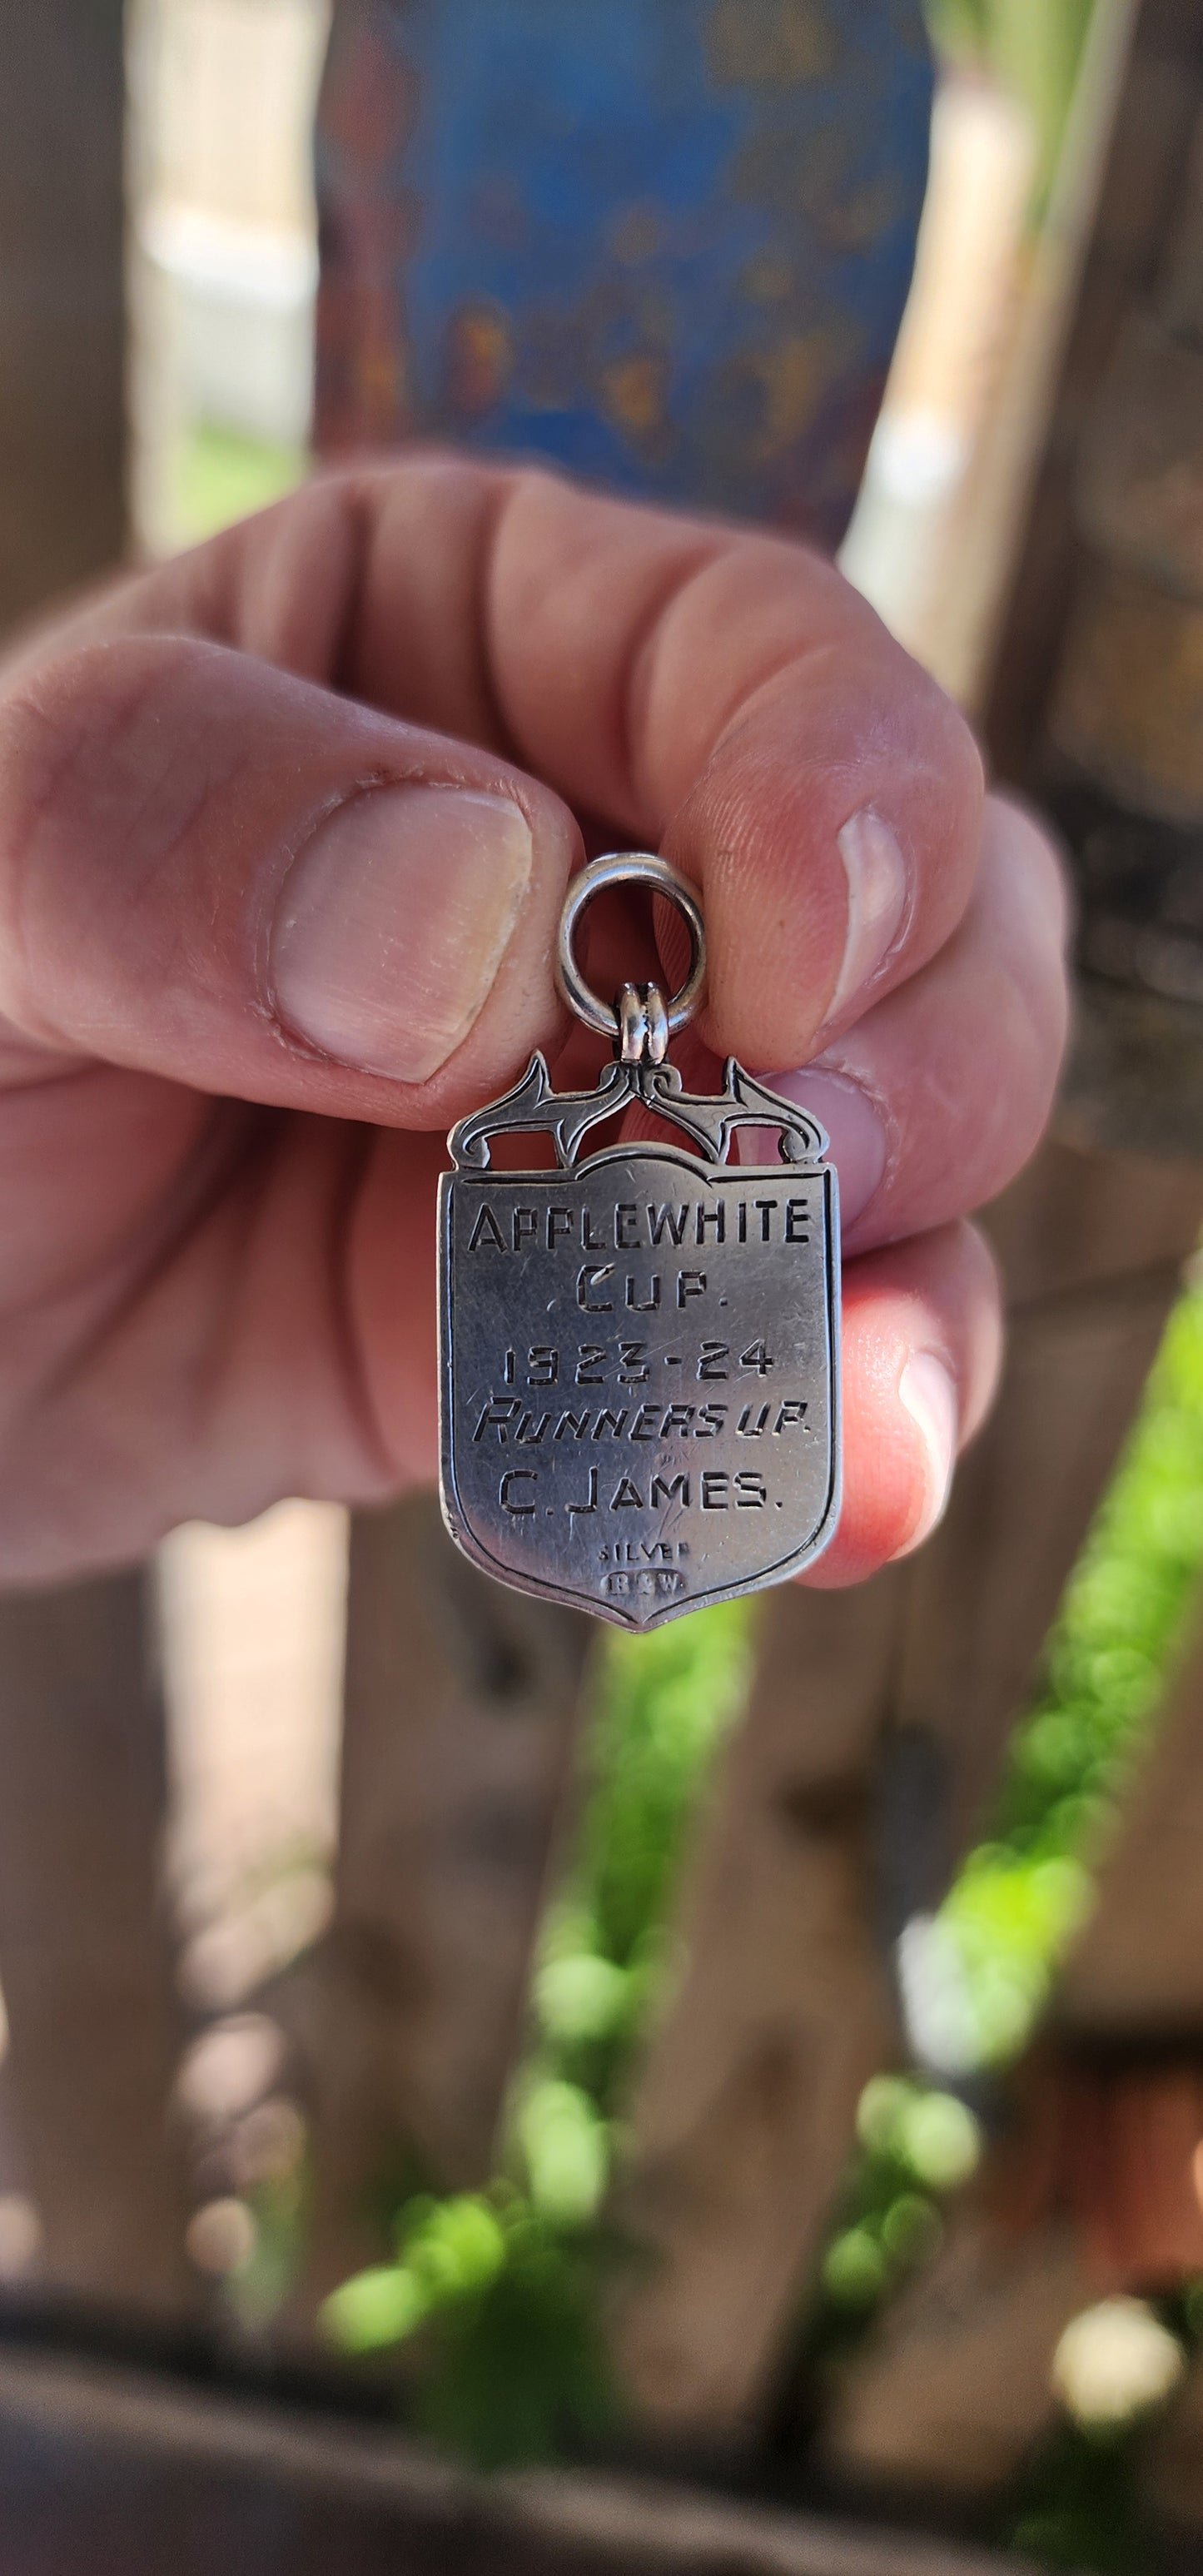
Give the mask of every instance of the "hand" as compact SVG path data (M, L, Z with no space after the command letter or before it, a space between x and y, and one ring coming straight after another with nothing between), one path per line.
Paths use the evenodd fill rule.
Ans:
M179 561L126 582L24 647L0 677L0 1576L40 1581L139 1556L183 1517L240 1522L288 1493L374 1502L435 1474L433 1195L449 1123L509 1085L534 1047L564 1044L550 968L558 909L588 821L591 846L659 847L702 886L713 969L701 1039L812 1102L832 1133L846 1205L846 1510L817 1581L851 1581L918 1542L942 1509L955 1451L982 1418L996 1372L1000 1323L992 1263L964 1213L1000 1189L1032 1149L1047 1111L1064 1033L1063 902L1056 861L1033 823L983 792L978 757L963 722L830 567L790 542L628 508L543 476L423 455L314 484Z

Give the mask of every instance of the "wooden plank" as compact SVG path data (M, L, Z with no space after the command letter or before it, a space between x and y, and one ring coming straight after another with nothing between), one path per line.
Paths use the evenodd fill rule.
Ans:
M1179 1272L1168 1253L1193 1239L1203 1174L1165 1165L1146 1173L1130 1204L1140 1220L1130 1230L1117 1158L1096 1157L1067 1194L1077 1232L1050 1239L1048 1278L1076 1283L1019 1310L995 1421L962 1472L957 1500L941 1535L918 1562L909 1594L898 1706L912 1738L937 1746L945 1806L942 1834L928 1834L929 1886L910 1885L915 1906L937 1903L952 1867L975 1830L1031 1666L1103 1481L1139 1396ZM1055 2411L1049 2373L1060 2332L1107 2285L1091 2278L1089 2249L1038 2192L1027 2234L998 2206L1000 2174L1043 2151L1019 2110L1016 2134L954 2219L948 2245L900 2301L841 2384L822 2431L823 2461L850 2482L983 2493L1003 2483ZM1190 1982L1190 1921L1177 1941L1180 1889L1159 1846L1203 1704L1203 1678L1195 1664L1180 1694L1180 1713L1139 1803L1132 1861L1125 1831L1114 1859L1116 1930L1107 1898L1078 1962L1071 1965L1057 2019L1100 2024L1100 1979L1114 1973L1120 2011L1130 1979L1128 2025L1153 2003L1157 1969ZM1029 1286L1041 1237L1030 1229L1063 1150L1052 1146L1012 1202L999 1229ZM1080 1278L1092 1239L1105 1276L1094 1286ZM1118 1239L1139 1268L1107 1276ZM1161 1869L1157 1927L1140 1909ZM1146 1978L1137 1963L1148 1952L1155 1972ZM1194 1988L1203 2006L1203 1978L1194 1964Z
M634 2171L622 2214L654 2259L621 2320L617 2345L638 2403L659 2423L728 2429L752 2412L841 2177L862 2085L896 2044L887 1973L875 1939L872 1852L874 1751L888 1696L900 1593L900 1577L889 1574L855 1594L778 1591L762 1611L757 1678L747 1718L721 1769L680 1915L685 1977L651 2050L633 2103Z
M318 2295L381 2247L365 2211L375 2187L406 2151L440 2187L463 2187L487 2176L501 2101L520 2031L532 1943L569 1776L590 1622L499 1588L467 1564L447 1539L433 1499L425 1497L354 1522L351 1545L340 1834L333 1924L286 2016L307 2033L315 2107L315 2227L309 2290Z
M1002 1399L943 1532L916 1571L903 1700L912 1724L934 1732L948 1772L947 1859L965 1842L1022 1688L1023 1675L1136 1398L1182 1261L1198 1225L1203 1024L1198 1011L1095 980L1080 991L1078 1034L1054 1146L1002 1207L994 1228L1018 1314ZM909 2289L847 2378L825 2429L825 2451L847 2474L983 2490L1004 2480L1051 2411L1049 2368L1061 2325L1094 2295L1081 2177L1052 2173L1030 2201L1026 2235L992 2205L996 2153L931 2271ZM1203 12L1194 0L1144 0L1111 150L1108 175L996 678L988 733L1003 773L1031 781L1040 774L1049 700L1083 550L1081 432L1129 313L1151 289L1179 223L1188 161L1203 106ZM1189 1756L1199 1684L1189 1678L1108 1874L1111 1893L1066 1980L1059 2016L1078 2036L1186 2010L1192 1985L1188 1927L1177 1941L1178 1886L1158 1850ZM1039 2163L1043 2145L1018 2117L1015 2156ZM988 1566L984 1590L970 1579L973 1622L964 1614L974 1548ZM1138 1911L1162 1861L1154 1924ZM1090 465L1098 536L1100 449ZM1078 2215L1074 2230L1051 2214L1060 2201ZM963 1516L976 1497L977 1532Z
M976 721L993 674L1019 542L1031 514L1055 381L1061 371L1068 331L1077 309L1084 259L1092 240L1116 103L1122 91L1139 0L1096 0L1086 20L1072 99L1041 222L1034 236L1020 208L1021 240L1013 237L1011 294L994 299L990 345L978 352L977 418L965 472L933 527L919 631L902 638ZM1055 631L1062 602L1046 593L1040 605Z
M868 1839L883 1730L892 1721L887 1783L904 1782L888 1899L892 1927L939 1896L978 1813L1061 1586L1137 1398L1203 1204L1203 1175L1053 1147L999 1209L995 1229L1022 1304L996 1423L966 1465L946 1528L913 1569L851 1598L785 1592L768 1608L756 1700L716 1801L684 1910L687 1980L650 2057L636 2106L631 2220L656 2250L657 2268L622 2323L622 2360L641 2402L661 2420L732 2423L753 2410L839 2180L862 2082L895 2046ZM362 1524L355 1546L338 1930L323 1959L328 1999L310 2013L321 2095L316 2289L375 2252L351 2216L399 2136L442 2178L457 2183L483 2174L517 2025L538 1896L566 1762L572 1689L561 1661L552 1686L560 1717L538 1742L463 1693L429 1620L434 1587L420 1552L443 1541L410 1514ZM515 1795L533 1841L501 1911L475 1861L463 1904L464 1852L480 1845L473 1807ZM916 1857L915 1753L931 1747L940 1814L926 1818ZM529 1620L529 1608L487 1595L488 1619ZM400 1717L400 1673L426 1723ZM445 1569L462 1614L465 1577L454 1558Z
M1203 1874L1198 1863L1203 1845L1203 1633L1196 1634L1123 1808L1122 1822L1099 1878L1097 1910L1066 1964L1055 2004L1056 2025L1071 2041L1104 2040L1113 2048L1127 2038L1146 2052L1167 2040L1188 2040L1203 2048Z
M1054 1138L987 1217L1009 1294L1010 1326L1004 1377L991 1419L959 1470L952 1509L909 1575L893 1708L896 1730L931 1750L930 1772L943 1782L943 1820L929 1835L931 1880L911 1886L915 1911L937 1904L977 1830L1061 1594L1130 1425L1203 1215L1203 1165L1145 1164L1130 1156L1081 1153Z
M1009 2130L953 2218L948 2242L927 2271L905 2292L835 2392L822 2433L824 2466L853 2485L981 2493L1002 2485L1056 2412L1050 2372L1059 2336L1072 2316L1106 2293L1174 2286L1198 2264L1200 2229L1195 2157L1200 2133L1199 2057L1203 2046L1203 1906L1197 1862L1203 1827L1203 1635L1197 1628L1161 1725L1138 1772L1099 1880L1097 1908L1060 1981L1050 2025L1008 2088ZM1194 2373L1153 2453L1149 2489L1165 2513L1203 2523L1203 2489L1192 2453L1203 2417L1203 2373Z
M902 2295L854 2366L837 2375L819 2447L824 2473L852 2489L970 2499L1002 2487L1050 2421L1055 2407L1049 2372L1065 2325L1095 2296L1069 2226L1053 2220L1021 2236L999 2228L992 2216L973 2205L959 2214L938 2257Z
M1097 1908L1068 1963L1055 2001L1054 2024L1069 2049L1101 2051L1103 2067L1127 2068L1127 2086L1138 2108L1171 2050L1178 2061L1179 2082L1193 2093L1177 2136L1161 2140L1151 2107L1142 2144L1153 2170L1140 2172L1146 2208L1131 2209L1117 2155L1111 2157L1114 2227L1149 2237L1159 2219L1170 2218L1170 2247L1177 2243L1193 2269L1198 2253L1199 2066L1203 2056L1203 1894L1198 1858L1203 1830L1203 1628L1198 1621L1149 1751L1139 1766L1113 1847L1100 1873ZM1203 2370L1196 2361L1163 2424L1149 2443L1141 2483L1150 2510L1197 2537L1203 2526ZM1123 2163L1135 2165L1131 2145Z
M1002 1264L1012 1325L1006 1370L993 1418L960 1471L948 1518L896 1590L896 1659L886 1687L832 1699L866 1792L875 1766L881 1825L876 1908L887 1932L938 1903L979 1822L1063 1587L1132 1419L1186 1258L1203 1219L1203 1175L1191 1113L1203 1055L1196 1016L1181 1030L1143 1002L1138 1030L1126 999L1094 995L1069 1078L1059 1133L986 1220ZM687 2080L690 2041L704 2063L707 1986L720 1964L750 2032L777 1998L780 1945L769 1937L771 1875L761 1861L763 1922L741 1915L717 1866L687 1921L696 1963L654 2058L642 2099L669 2123L663 2147L648 2106L640 2133L649 2177L662 2153L664 2175L648 2226L663 2261L628 2349L637 2383L655 2411L735 2421L755 2399L831 2192L839 2154L808 2139L784 2085L758 2122L709 2141ZM1154 273L1181 187L1200 94L1200 13L1145 0L1106 175L1096 229L994 695L990 733L1013 773L1027 771L1062 622L1058 596L1074 539L1069 488L1082 406L1133 297ZM809 2066L817 2097L868 2040L873 2015L863 2010L829 2026L830 2056ZM756 2226L739 2225L739 2187L719 2180L742 2150ZM789 1676L783 1702L801 1726L807 1687ZM832 1613L847 1622L849 1676L856 1670L856 1607ZM712 2099L731 2077L721 2023ZM850 2139L854 2093L843 2094L844 2142ZM691 2215L693 2197L714 2219L708 2231ZM798 1664L812 1611L801 1607ZM844 1915L843 1936L857 1953L858 1933ZM870 1899L862 1885L861 1943ZM778 2164L766 2138L775 2121Z
M177 2306L188 2290L183 2253L183 2185L167 2125L181 2038L160 1879L165 1802L162 1707L149 1655L147 1584L133 1575L32 1597L0 1599L0 1969L11 2027L9 2077L24 2166L42 2224L43 2274L63 2292L122 2306Z
M103 2533L104 2564L136 2576L184 2565L199 2576L369 2576L551 2576L1036 2576L1029 2563L912 2533L895 2533L806 2514L773 2512L662 2482L637 2482L615 2475L538 2472L478 2481L388 2430L186 2386L117 2366L52 2358L28 2350L0 2355L0 2540L25 2568L66 2570L97 2564L97 2532Z
M1120 328L1133 303L1151 285L1163 255L1167 230L1183 189L1195 121L1203 104L1203 48L1196 0L1142 0L1111 139L1093 231L1025 535L1020 548L989 693L985 730L994 762L1004 778L1028 778L1072 600L1074 569L1080 553L1073 493L1080 430Z
M126 545L123 146L124 71L121 0L0 0L0 580L0 628L118 560Z
M1127 1432L1203 1210L1198 1134L1181 1112L1182 1064L1203 1058L1197 1016L1184 1034L1117 1029L1108 996L1091 1005L1088 1048L1071 1069L1066 1125L988 1219L1003 1266L1012 1326L1005 1376L992 1421L961 1469L945 1525L900 1581L896 1600L897 1660L883 1686L832 1695L854 1772L871 1779L877 1735L884 1872L876 1890L889 1930L938 1902L977 1827L1064 1583ZM817 2153L783 2080L754 2125L712 2115L714 2146L695 2108L688 2040L705 2066L707 1981L737 1989L747 2031L778 1994L781 1944L766 1938L772 1873L754 1842L748 1873L763 1876L762 1922L715 1866L686 1920L695 1959L644 2086L642 2191L647 2198L663 2121L663 2174L648 2230L662 2255L629 2350L640 2391L659 2414L736 2423L763 2383L839 2160ZM1069 489L1081 409L1135 292L1155 271L1184 173L1203 72L1203 12L1144 0L1079 313L1050 435L1049 457L1012 607L989 730L1012 775L1029 773L1062 624L1058 592L1074 545ZM892 2409L915 2447L915 2475L931 2472L965 2380L967 2483L985 2474L993 2409L996 2461L1008 2461L1048 2408L1047 2359L1079 2287L1070 2269L995 2248L985 2231L956 2241L930 2291L932 2315L944 2315L946 2279L958 2323L941 2362L920 2283L880 2366L866 2360L863 2397L849 2393L849 2459L884 2468ZM807 1722L806 1606L783 1702L800 1732ZM807 2070L820 2098L859 2018L852 2010ZM721 2104L731 2045L720 2015L710 2100ZM740 2188L723 2177L742 2158L757 2219L740 2234ZM855 1617L870 1592L849 1612L844 1654L856 1669ZM840 1937L856 1953L858 1934L845 1908ZM861 1883L859 1940L865 1943L869 1893ZM1172 107L1154 135L1149 120L1157 101ZM927 2417L921 2382L933 2370Z
M1203 1169L1083 1153L1052 1141L989 1218L1015 1304L1006 1374L992 1421L961 1468L945 1525L916 1561L849 1596L783 1592L768 1606L755 1699L721 1779L680 1921L688 1968L636 2094L631 2222L655 2251L655 2267L622 2322L621 2357L641 2403L658 2420L733 2427L755 2410L816 2247L852 2140L856 2102L865 2079L897 2050L880 1936L938 1903L977 1826L1066 1577L1130 1422L1203 1210Z
M1020 1177L986 1210L983 1222L1003 1271L1009 1312L1013 1317L1087 1290L1122 1288L1147 1280L1155 1287L1175 1282L1196 1243L1203 1218L1203 1169L1197 1132L1188 1155L1109 1150L1101 1135L1081 1138L1076 1118L1067 1117L1064 1096L1058 1105L1052 1134ZM1074 1078L1076 1051L1066 1079Z
M1114 1157L1071 1158L1055 1144L1010 1195L995 1232L1027 1301L1014 1320L1005 1380L992 1424L963 1468L946 1527L916 1564L908 1595L897 1708L906 1735L935 1749L928 1770L944 1797L943 1828L922 1838L926 1888L912 1867L908 1892L915 1909L935 1904L976 1825L1059 1591L1141 1389L1200 1209L1201 1174L1163 1165L1135 1174L1130 1200ZM1100 2292L1069 2223L1051 2214L1023 2232L999 2209L995 2164L954 2219L947 2246L896 2305L832 2398L821 2437L824 2467L853 2484L982 2493L1002 2484L1054 2413L1050 2373L1057 2342L1070 2317ZM1002 2166L1025 2153L1023 2124ZM1060 1202L1061 1220L1046 1232L1040 1218ZM1155 1831L1140 1846L1154 1867ZM1123 1961L1125 1932L1106 1951ZM1135 1927L1130 1906L1124 1917L1129 1949Z
M893 1919L935 1908L980 1823L1059 1597L1131 1421L1203 1211L1203 1167L1078 1151L1054 1138L989 1217L1013 1305L1004 1378L992 1420L961 1468L947 1521L915 1563L907 1586L894 1703L896 1740L928 1794L920 1831L906 1809L882 1820L895 1842ZM1079 2248L1051 2218L1026 2240L991 2212L995 2175L992 2168L955 2222L948 2245L903 2298L843 2382L823 2428L823 2459L849 2481L984 2491L1004 2480L1053 2411L1049 2372L1061 2329L1092 2294Z
M199 2014L213 2015L243 2006L255 1990L312 1942L329 1916L329 1874L336 1843L336 1790L344 1674L348 1517L336 1504L286 1501L240 1529L193 1523L175 1530L157 1554L156 1581L169 1735L172 1800L171 1885L181 1944L180 1976L188 2004Z
M943 1809L941 1826L928 1832L931 1873L927 1886L911 1881L912 1911L927 1911L939 1903L980 1826L1055 1609L1140 1398L1171 1300L1170 1284L1136 1296L1073 1300L1051 1314L1020 1318L1012 1328L1003 1383L992 1419L960 1471L957 1499L937 1536L917 1563L908 1589L894 1705L894 1727L915 1749L930 1748L929 1770Z
M1062 1589L1134 1413L1181 1271L1203 1219L1199 1108L1203 1095L1203 1014L1086 978L1054 1139L987 1218L1006 1280L1012 1334L1002 1392L983 1437L961 1469L953 1512L919 1561L909 1590L897 1722L931 1744L947 1771L944 1852L933 1835L933 1904L976 1828ZM1146 433L1145 410L1113 427L1106 456L1082 446L1099 387L1138 299L1148 296L1178 233L1191 153L1203 131L1203 13L1193 0L1142 0L1115 119L1092 240L1048 433L1044 471L1020 561L987 724L992 749L1007 775L1038 782L1068 598L1083 557L1083 515L1125 480L1118 463ZM1152 385L1147 369L1134 388L1146 408Z
M147 1662L145 1587L133 1578L0 1605L0 1961L12 2032L6 2086L42 2223L44 2271L65 2290L124 2303L169 2303L185 2291L180 2182L167 2147L165 2117L178 2040L159 1884L163 1799L161 1708ZM122 0L0 0L0 630L114 562L125 549L124 65Z
M1077 991L1076 1039L1059 1120L1066 1141L1153 1159L1196 1157L1203 1128L1203 1050L1200 1012L1195 1006L1083 977Z

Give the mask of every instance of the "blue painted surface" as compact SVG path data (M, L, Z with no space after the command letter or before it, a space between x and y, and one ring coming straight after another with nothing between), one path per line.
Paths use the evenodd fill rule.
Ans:
M736 511L837 536L849 508L907 292L925 178L931 74L916 0L394 0L355 0L339 14L326 90L319 167L326 227L323 418L328 446L411 429L449 433L469 448L545 455L621 490Z

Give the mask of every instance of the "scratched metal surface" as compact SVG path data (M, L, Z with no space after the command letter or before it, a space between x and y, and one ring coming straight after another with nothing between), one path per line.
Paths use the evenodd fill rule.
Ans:
M851 507L907 291L926 170L931 70L916 0L426 0L340 0L322 94L317 145L323 264L319 314L318 445L328 453L434 432L471 449L544 456L619 490L735 512L838 540Z
M530 1592L572 1602L627 1628L640 1629L796 1574L830 1538L839 1512L835 1174L820 1165L708 1167L676 1148L616 1147L554 1174L458 1171L444 1176L440 1197L442 1508L453 1537L481 1567Z

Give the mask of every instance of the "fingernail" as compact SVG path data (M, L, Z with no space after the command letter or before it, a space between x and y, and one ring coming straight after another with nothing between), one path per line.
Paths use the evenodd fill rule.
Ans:
M953 1378L945 1364L933 1353L918 1352L906 1362L899 1384L900 1401L923 1436L928 1462L927 1495L907 1551L918 1547L935 1530L947 1507L955 1462L959 1406Z
M410 1083L430 1079L464 1038L485 1002L510 938L533 863L532 837L524 814L507 798L446 787L373 788L335 811L302 850L286 882L273 929L270 962L273 997L282 1022L325 1054L363 1071Z
M834 1018L883 962L900 927L907 897L907 875L902 853L893 831L873 810L865 809L852 816L836 837L849 888L845 949L839 977L828 1006L827 1018Z
M830 1157L838 1171L841 1234L848 1234L875 1195L884 1177L888 1155L888 1141L884 1123L872 1099L856 1082L829 1072L807 1069L759 1076L769 1088L792 1101L818 1120L829 1138ZM737 1129L740 1161L755 1163L776 1163L779 1154L776 1130Z

